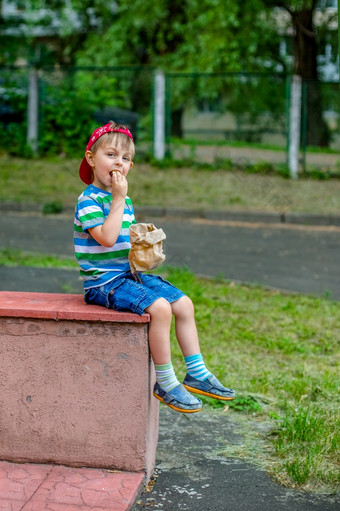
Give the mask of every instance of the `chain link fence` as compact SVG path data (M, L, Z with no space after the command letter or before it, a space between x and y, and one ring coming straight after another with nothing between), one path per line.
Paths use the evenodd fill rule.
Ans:
M235 160L236 146L240 144L244 148L250 144L264 144L281 147L285 152L287 136L287 86L285 76L261 74L219 74L198 73L194 74L167 74L167 137L168 151L174 156L208 161Z
M166 128L168 154L176 158L213 162L229 161L243 165L249 163L262 163L265 168L266 163L287 165L289 132L289 116L291 93L291 76L267 74L234 73L222 74L197 73L195 74L170 74L166 76L167 105ZM300 150L300 167L304 172L308 168L330 169L339 172L340 166L340 137L340 98L337 83L305 82L302 88L302 100ZM320 126L324 121L324 149L313 147L313 140L317 139L317 130L321 131ZM322 112L320 109L320 117L315 123L315 103L317 95L321 96Z
M290 76L268 74L230 73L165 73L165 129L167 154L175 158L211 162L224 160L239 161L267 161L285 164L287 160L287 145L289 121ZM138 142L137 149L151 155L153 150L154 131L154 69L142 67L88 67L84 68L43 68L37 70L38 98L38 109L37 144L38 154L64 154L80 156L92 130L99 125L113 119L128 125ZM13 154L29 155L30 149L27 145L27 114L29 67L2 67L0 71L0 147ZM309 99L316 93L315 83L303 83L302 100L301 149L301 165L303 169L311 165L339 170L340 150L340 98L337 83L321 83L317 92L322 96L322 118L326 125L329 145L333 152L311 156L308 134L312 112Z
M104 124L112 119L125 124L133 131L135 138L145 146L152 146L153 69L144 68L88 68L44 68L37 70L38 121L37 132L39 154L81 154L92 131L100 124ZM31 69L27 68L0 68L0 126L2 133L0 145L15 155L29 152L26 142L27 132L27 113L29 73Z

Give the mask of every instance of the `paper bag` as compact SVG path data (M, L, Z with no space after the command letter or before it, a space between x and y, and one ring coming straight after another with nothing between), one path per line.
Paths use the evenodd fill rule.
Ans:
M129 260L131 272L152 270L162 264L165 259L165 255L163 253L162 241L167 237L162 229L158 229L152 224L139 223L130 225L130 234L131 248L129 254Z

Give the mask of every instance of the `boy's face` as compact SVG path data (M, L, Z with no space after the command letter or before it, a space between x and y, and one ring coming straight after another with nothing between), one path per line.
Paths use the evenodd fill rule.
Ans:
M93 171L94 179L92 184L97 187L103 190L110 191L112 190L112 176L113 172L119 172L126 177L130 169L133 165L132 159L132 155L128 150L125 145L118 140L101 145L96 152L86 151L85 155L87 160Z

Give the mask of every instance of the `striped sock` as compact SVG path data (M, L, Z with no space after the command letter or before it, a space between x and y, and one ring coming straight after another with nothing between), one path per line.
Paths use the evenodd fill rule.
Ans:
M166 392L171 390L180 384L178 380L174 371L173 366L171 362L167 363L169 364L157 365L155 364L156 375L156 379L161 388Z
M201 353L185 357L185 362L187 366L187 370L188 374L199 381L203 381L209 377L212 373L208 371L204 363L203 358Z

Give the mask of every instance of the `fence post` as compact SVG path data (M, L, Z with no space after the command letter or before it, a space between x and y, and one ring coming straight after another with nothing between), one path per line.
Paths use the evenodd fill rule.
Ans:
M301 76L297 75L293 75L292 80L290 98L289 134L288 162L290 176L293 180L298 178L299 153L300 141L301 115L301 103L302 81Z
M38 74L37 70L33 67L31 67L29 73L29 87L28 94L27 117L27 145L31 147L34 155L36 155L38 151Z
M302 170L305 175L306 172L306 159L307 137L307 123L308 109L307 104L308 86L305 80L302 84L302 106L301 113L302 117L301 124L301 137L302 159Z
M155 105L154 116L154 155L155 159L162 160L164 159L165 151L165 77L163 71L156 70L154 80L155 81L154 88Z
M340 48L340 16L339 1L338 3L338 35L338 48ZM340 74L340 65L339 50L338 53L338 58L339 72L339 76ZM339 86L340 88L340 84L339 82Z

